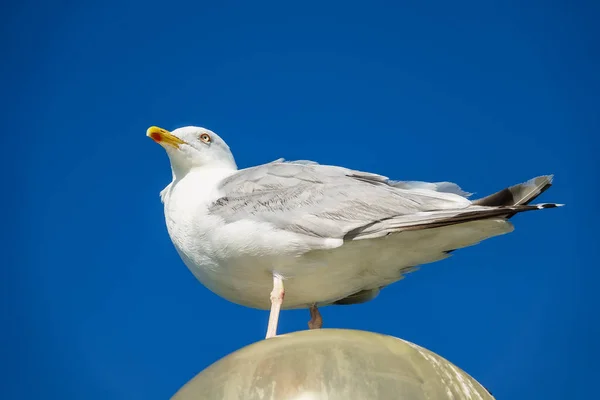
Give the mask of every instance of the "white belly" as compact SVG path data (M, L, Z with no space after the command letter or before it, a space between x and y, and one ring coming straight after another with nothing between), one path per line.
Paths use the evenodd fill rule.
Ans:
M216 294L230 301L253 308L266 309L270 308L270 294L273 283L273 272L284 277L285 296L282 309L303 308L315 304L326 305L360 291L382 287L401 279L403 274L415 266L440 260L449 256L444 252L475 244L484 239L513 231L512 224L503 220L482 220L451 226L417 231L403 232L382 238L347 242L339 247L321 250L303 251L299 248L279 256L261 250L261 246L242 246L231 251L231 247L224 244L225 238L211 235L228 252L211 249L210 254L202 250L202 246L196 246L196 252L190 250L190 245L185 252L174 242L185 264L201 283ZM268 233L253 230L245 233L252 243L264 244L272 240L273 234L261 238Z

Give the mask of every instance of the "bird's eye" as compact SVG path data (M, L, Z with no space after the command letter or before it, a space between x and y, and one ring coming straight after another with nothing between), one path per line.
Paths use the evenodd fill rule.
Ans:
M209 134L204 133L200 135L199 139L205 143L209 143L211 142L211 138Z

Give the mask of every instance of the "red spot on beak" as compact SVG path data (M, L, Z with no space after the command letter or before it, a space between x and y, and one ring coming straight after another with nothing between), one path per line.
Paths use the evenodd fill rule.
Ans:
M157 142L161 142L163 139L161 134L156 132L152 132L151 135L150 135L153 140Z

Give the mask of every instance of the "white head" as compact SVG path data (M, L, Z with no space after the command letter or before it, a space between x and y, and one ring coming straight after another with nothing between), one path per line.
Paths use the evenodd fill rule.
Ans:
M151 138L165 149L169 157L175 178L180 178L184 176L192 169L205 167L214 168L237 169L236 163L228 146L217 134L205 128L190 126L179 128L171 132L155 126L151 126L147 131L146 135Z

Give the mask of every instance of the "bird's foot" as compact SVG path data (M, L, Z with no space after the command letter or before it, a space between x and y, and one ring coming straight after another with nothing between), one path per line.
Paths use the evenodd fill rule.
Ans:
M309 322L308 320L308 325L309 329L321 329L322 327L322 317L316 305L314 305L309 308L311 316L311 318Z

